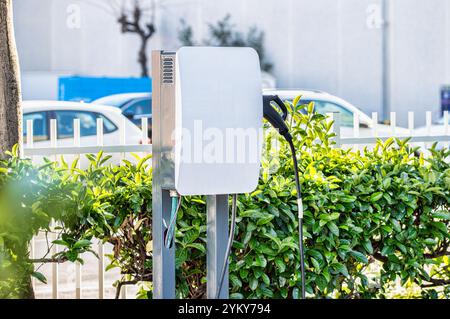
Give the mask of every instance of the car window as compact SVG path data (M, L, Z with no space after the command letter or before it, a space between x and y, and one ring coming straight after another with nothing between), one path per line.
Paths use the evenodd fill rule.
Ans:
M326 113L340 113L341 119L341 126L348 127L353 127L354 124L353 119L353 112L352 112L340 105L331 102L318 100L313 100L314 104L314 108L316 112L321 114L326 115ZM303 101L304 104L311 102L312 101Z
M116 131L118 129L115 124L106 117L102 115L99 115L99 117L103 119L104 128L104 132L106 133L110 133Z
M53 117L57 119L57 124L58 138L69 138L74 136L74 126L73 124L75 119L80 119L80 136L92 136L97 134L97 118L102 118L104 125L104 133L110 133L116 130L117 128L109 119L102 115L94 112L76 111L55 111Z
M142 99L135 102L134 102L124 109L123 112L125 114L140 115L147 114L151 114L152 112L152 100L150 99Z
M32 120L33 122L33 141L43 141L49 139L47 123L47 112L35 112L33 113L27 113L23 115L23 134L25 138L28 134L27 129L27 121Z

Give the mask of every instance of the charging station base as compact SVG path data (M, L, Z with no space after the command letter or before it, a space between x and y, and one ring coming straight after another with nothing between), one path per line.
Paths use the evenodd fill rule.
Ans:
M225 256L227 247L229 214L228 195L211 195L207 197L207 236L208 240L207 245L207 299L214 299L216 296L216 290L219 284L222 268L221 270ZM225 273L224 281L219 296L220 299L229 299L228 268Z

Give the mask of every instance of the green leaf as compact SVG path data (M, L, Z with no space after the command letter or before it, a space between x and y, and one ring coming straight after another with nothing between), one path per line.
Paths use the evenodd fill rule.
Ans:
M247 210L241 213L240 214L241 217L257 218L261 218L265 217L266 214L263 213L259 210Z
M110 264L106 266L105 271L106 272L112 269L116 268L120 268L120 266L114 263L110 263Z
M196 249L204 253L206 252L206 250L205 246L199 243L187 243L185 247L195 248Z
M333 269L333 270L339 273L340 273L345 276L348 277L349 275L347 268L344 264L340 263L334 263L329 266Z
M307 108L308 114L312 114L314 110L314 102L312 101L309 103L308 104Z
M441 219L446 220L450 220L450 212L441 210L440 210L431 214L433 218Z
M428 245L432 246L437 244L436 240L432 238L428 238L424 240L424 243Z
M366 256L360 252L356 251L350 251L349 253L357 260L362 263L367 264L368 262L368 260Z
M334 220L339 219L340 215L340 213L333 213L331 214L330 215L330 220Z
M390 187L392 180L391 178L388 178L384 179L382 183L384 188L386 189Z
M267 287L261 287L260 289L263 295L264 296L269 298L273 298L273 294L272 290Z
M257 225L260 226L270 223L274 218L276 216L270 215L268 216L264 216L266 217L261 218L257 221Z
M196 198L191 198L191 201L194 202L201 204L206 204L206 202L204 200Z
M346 195L340 198L342 202L347 203L351 203L356 201L357 200L356 196Z
M331 222L327 223L327 226L330 231L336 236L339 236L339 229L336 225L335 223Z
M236 275L232 274L231 273L229 277L230 283L231 283L233 287L240 287L238 288L242 287L242 282Z
M184 249L183 250L177 249L175 255L175 261L176 267L180 267L188 258L188 250Z
M270 285L270 279L267 274L263 273L261 277L263 281L266 285Z
M372 203L376 202L382 198L383 194L382 192L377 192L373 194L372 194L370 198L370 200Z
M316 271L320 271L321 269L320 263L315 259L316 258L311 257L311 261Z
M42 273L38 272L34 272L30 275L33 277L37 279L41 282L45 284L47 284L47 280L45 276Z
M396 244L398 248L399 248L401 252L405 254L407 253L407 249L406 246L401 243L397 242Z
M368 253L371 255L374 253L373 247L370 240L366 240L362 242L362 244L364 248L367 252Z
M323 259L323 257L321 253L317 250L314 249L310 249L306 251L307 254L312 256L313 257L317 260L322 261Z
M245 280L248 277L249 271L248 269L242 269L244 268L240 269L239 273L241 278Z
M138 171L141 170L142 166L150 159L152 158L152 154L150 154L144 157L139 161L137 166L136 168Z
M286 269L286 265L284 261L280 258L275 258L275 260L274 261L280 273L283 273Z
M392 219L392 225L396 232L401 232L401 226L399 222L400 221L398 221L394 219Z
M327 287L328 284L327 281L324 276L320 275L317 275L315 279L316 284L320 291L324 291Z
M265 268L267 264L267 261L263 255L257 255L255 258L254 266Z
M301 98L301 95L299 95L295 97L293 101L293 105L295 108L298 104Z
M250 289L254 291L258 286L258 280L256 278L252 277L249 283L249 285Z
M91 243L91 241L86 239L78 241L74 244L73 248L76 249L90 247Z

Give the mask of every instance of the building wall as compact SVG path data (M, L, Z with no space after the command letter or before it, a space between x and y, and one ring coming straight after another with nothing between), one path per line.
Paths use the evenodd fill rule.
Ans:
M392 22L391 57L391 101L392 109L403 113L403 123L406 117L405 113L410 110L421 111L429 110L434 111L434 117L439 112L440 98L439 91L441 85L450 83L449 63L450 59L450 29L450 2L443 0L429 0L425 1L415 0L394 0L392 4L391 18ZM425 120L422 115L420 119L416 119L416 124L423 124Z
M157 34L151 41L149 49L176 49L179 45L177 38L181 17L193 26L196 38L202 39L207 31L206 23L216 21L229 13L239 29L244 30L254 25L265 31L268 55L275 65L273 72L278 81L279 87L321 89L337 95L362 108L365 112L382 111L382 29L378 27L381 0L167 0L156 10ZM23 72L41 72L104 76L139 76L139 68L136 62L138 42L136 35L122 35L114 17L82 0L14 0L17 41ZM407 120L406 111L432 110L437 114L439 107L439 89L442 84L450 83L450 0L388 0L390 5L390 94L391 110L399 112L398 121L405 126ZM79 27L73 27L73 11L79 10L81 16ZM419 116L416 125L424 124L424 116Z
M32 1L17 0L13 1L14 9L15 33L22 70L27 71L47 71L52 69L52 54L51 45L52 23L51 6L52 0Z

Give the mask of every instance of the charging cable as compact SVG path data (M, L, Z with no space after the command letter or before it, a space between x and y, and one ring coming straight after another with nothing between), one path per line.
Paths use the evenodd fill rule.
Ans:
M235 231L236 221L237 199L237 195L233 193L232 198L232 208L231 225L230 229L228 242L226 251L224 259L222 266L220 277L215 296L215 299L219 299L220 293L222 289L224 279L226 271L228 267L228 261L231 251Z
M299 179L298 163L296 156L296 149L291 138L288 142L291 150L293 161L295 174L295 178L297 193L298 217L299 239L300 262L301 270L301 296L304 300L306 295L305 292L305 272L304 253L303 230L303 205L302 198L301 185Z
M298 164L295 146L293 142L293 139L285 122L288 112L284 102L276 95L271 96L264 96L263 102L264 110L264 116L269 123L283 136L288 143L291 151L293 162L297 195L298 217L299 239L300 266L301 270L301 299L306 299L305 284L305 271L304 252L303 229L303 207L301 187L299 176ZM236 222L237 194L232 194L232 209L231 226L227 248L222 267L219 283L217 287L215 298L219 298L228 264L228 260L230 255L235 229ZM275 102L279 107L283 114L281 115L276 109L271 106L271 102Z
M294 166L295 176L295 180L297 192L298 218L299 232L299 248L300 256L301 278L301 298L305 300L305 274L304 253L303 230L303 208L301 188L299 177L298 165L295 146L291 135L285 121L287 119L288 111L283 101L276 95L267 95L263 97L264 115L266 119L274 128L278 130L279 134L283 136L290 146ZM275 102L283 113L281 115L271 104L271 102Z
M170 220L165 237L164 244L166 248L167 248L171 247L173 238L175 237L175 226L179 209L180 209L181 203L181 196L178 195L176 191L170 191L170 193L172 204Z

